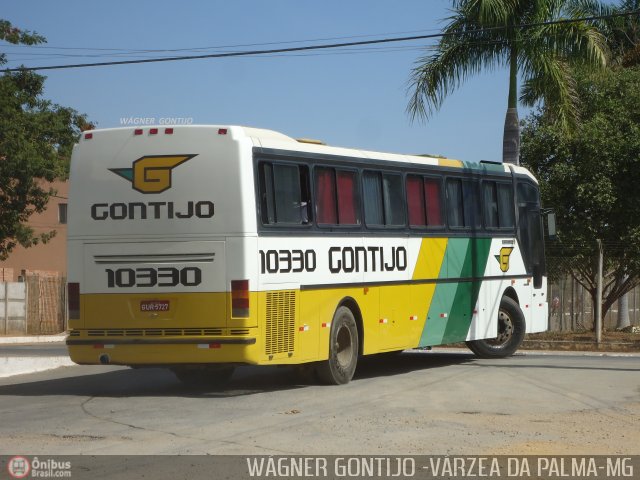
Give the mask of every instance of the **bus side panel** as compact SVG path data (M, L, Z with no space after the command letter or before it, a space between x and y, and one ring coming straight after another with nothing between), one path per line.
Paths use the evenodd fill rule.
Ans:
M427 346L458 342L464 340L468 334L477 300L480 292L481 280L486 266L491 244L491 239L475 239L453 238L448 242L444 261L447 266L446 274L441 272L434 296L434 301L430 307L425 328L421 336L420 345Z

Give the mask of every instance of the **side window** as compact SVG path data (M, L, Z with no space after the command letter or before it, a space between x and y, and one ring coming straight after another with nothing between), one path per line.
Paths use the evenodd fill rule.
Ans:
M464 214L462 184L462 180L458 179L448 179L446 187L447 191L447 217L449 226L453 228L461 228L465 226L464 221Z
M350 171L336 170L332 168L319 167L314 170L315 186L315 198L316 220L319 225L360 225L358 194L356 180L356 172Z
M439 179L431 178L424 178L420 176L408 175L406 182L407 204L409 216L409 225L413 227L423 227L428 226L433 227L442 226L441 201L441 191Z
M363 175L363 189L366 224L370 226L382 226L399 227L405 225L405 216L404 201L402 187L402 176L398 174L385 173L369 171L365 171Z
M67 203L59 203L58 206L58 219L60 224L67 224L67 214L68 210L67 207Z
M359 194L356 181L357 177L357 173L352 171L342 171L338 170L336 175L337 185L338 223L342 225L361 225L359 203Z
M502 183L498 183L497 188L499 212L499 226L502 228L514 228L515 226L513 191L512 184Z
M407 176L406 183L407 205L409 217L409 226L416 227L426 226L426 213L425 209L423 181L422 177L414 176Z
M262 223L266 225L308 225L310 220L309 199L309 180L308 169L305 165L270 163L263 162L259 167L261 207Z
M453 228L465 228L478 227L480 223L480 217L478 187L476 182L469 180L465 180L453 178L447 179L447 214L449 226Z
M434 178L424 178L424 189L427 218L427 226L443 226L442 211L442 200L441 185L440 181Z
M372 226L380 226L384 225L384 218L382 196L382 186L381 173L377 172L365 171L363 175L363 193L365 220L366 224Z
M484 210L485 218L485 226L488 228L499 228L498 211L498 204L497 187L496 182L483 182L483 189Z
M481 227L481 221L479 187L479 183L469 180L464 180L463 184L465 227Z
M334 170L329 168L317 168L314 173L315 177L315 196L316 220L318 224L337 224L337 218L335 176Z
M398 174L382 174L383 184L383 194L384 202L385 224L388 226L404 226L406 222L405 219L405 210L403 201L402 176Z
M514 215L513 192L512 185L508 183L489 181L483 182L483 198L485 222L486 227L492 229L509 229L514 228L515 224Z

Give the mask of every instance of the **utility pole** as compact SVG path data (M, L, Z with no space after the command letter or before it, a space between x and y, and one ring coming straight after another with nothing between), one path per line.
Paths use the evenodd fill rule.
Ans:
M602 310L603 276L603 249L602 242L599 238L597 241L598 247L598 266L597 287L596 310L596 317L595 319L596 323L595 327L596 331L596 342L598 346L601 344L602 338Z

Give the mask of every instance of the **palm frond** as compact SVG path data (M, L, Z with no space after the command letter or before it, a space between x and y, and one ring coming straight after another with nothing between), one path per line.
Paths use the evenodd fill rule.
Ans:
M525 79L522 86L520 100L525 105L531 107L539 103L543 103L546 111L551 116L558 127L569 132L579 124L578 109L579 98L577 92L575 78L573 74L573 70L566 60L559 57L540 56L536 58L528 58L524 69L530 73Z

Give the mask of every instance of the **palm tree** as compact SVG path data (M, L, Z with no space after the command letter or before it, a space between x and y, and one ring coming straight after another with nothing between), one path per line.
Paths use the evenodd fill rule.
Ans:
M605 37L611 53L611 62L614 67L628 68L640 64L640 0L619 0L618 4L603 4L596 0L580 0L581 8L591 15L604 17L595 24ZM635 12L635 15L626 15L631 12Z
M454 0L452 14L434 53L419 59L411 77L411 98L407 109L412 118L429 118L441 105L445 97L471 75L483 70L509 66L509 89L503 141L503 161L518 164L520 135L517 109L518 99L518 74L524 79L520 100L524 105L532 106L542 101L561 128L570 129L577 121L575 82L572 73L572 64L582 64L598 68L606 66L607 50L604 38L595 27L584 21L552 23L559 20L580 18L582 12L576 3L568 0Z

